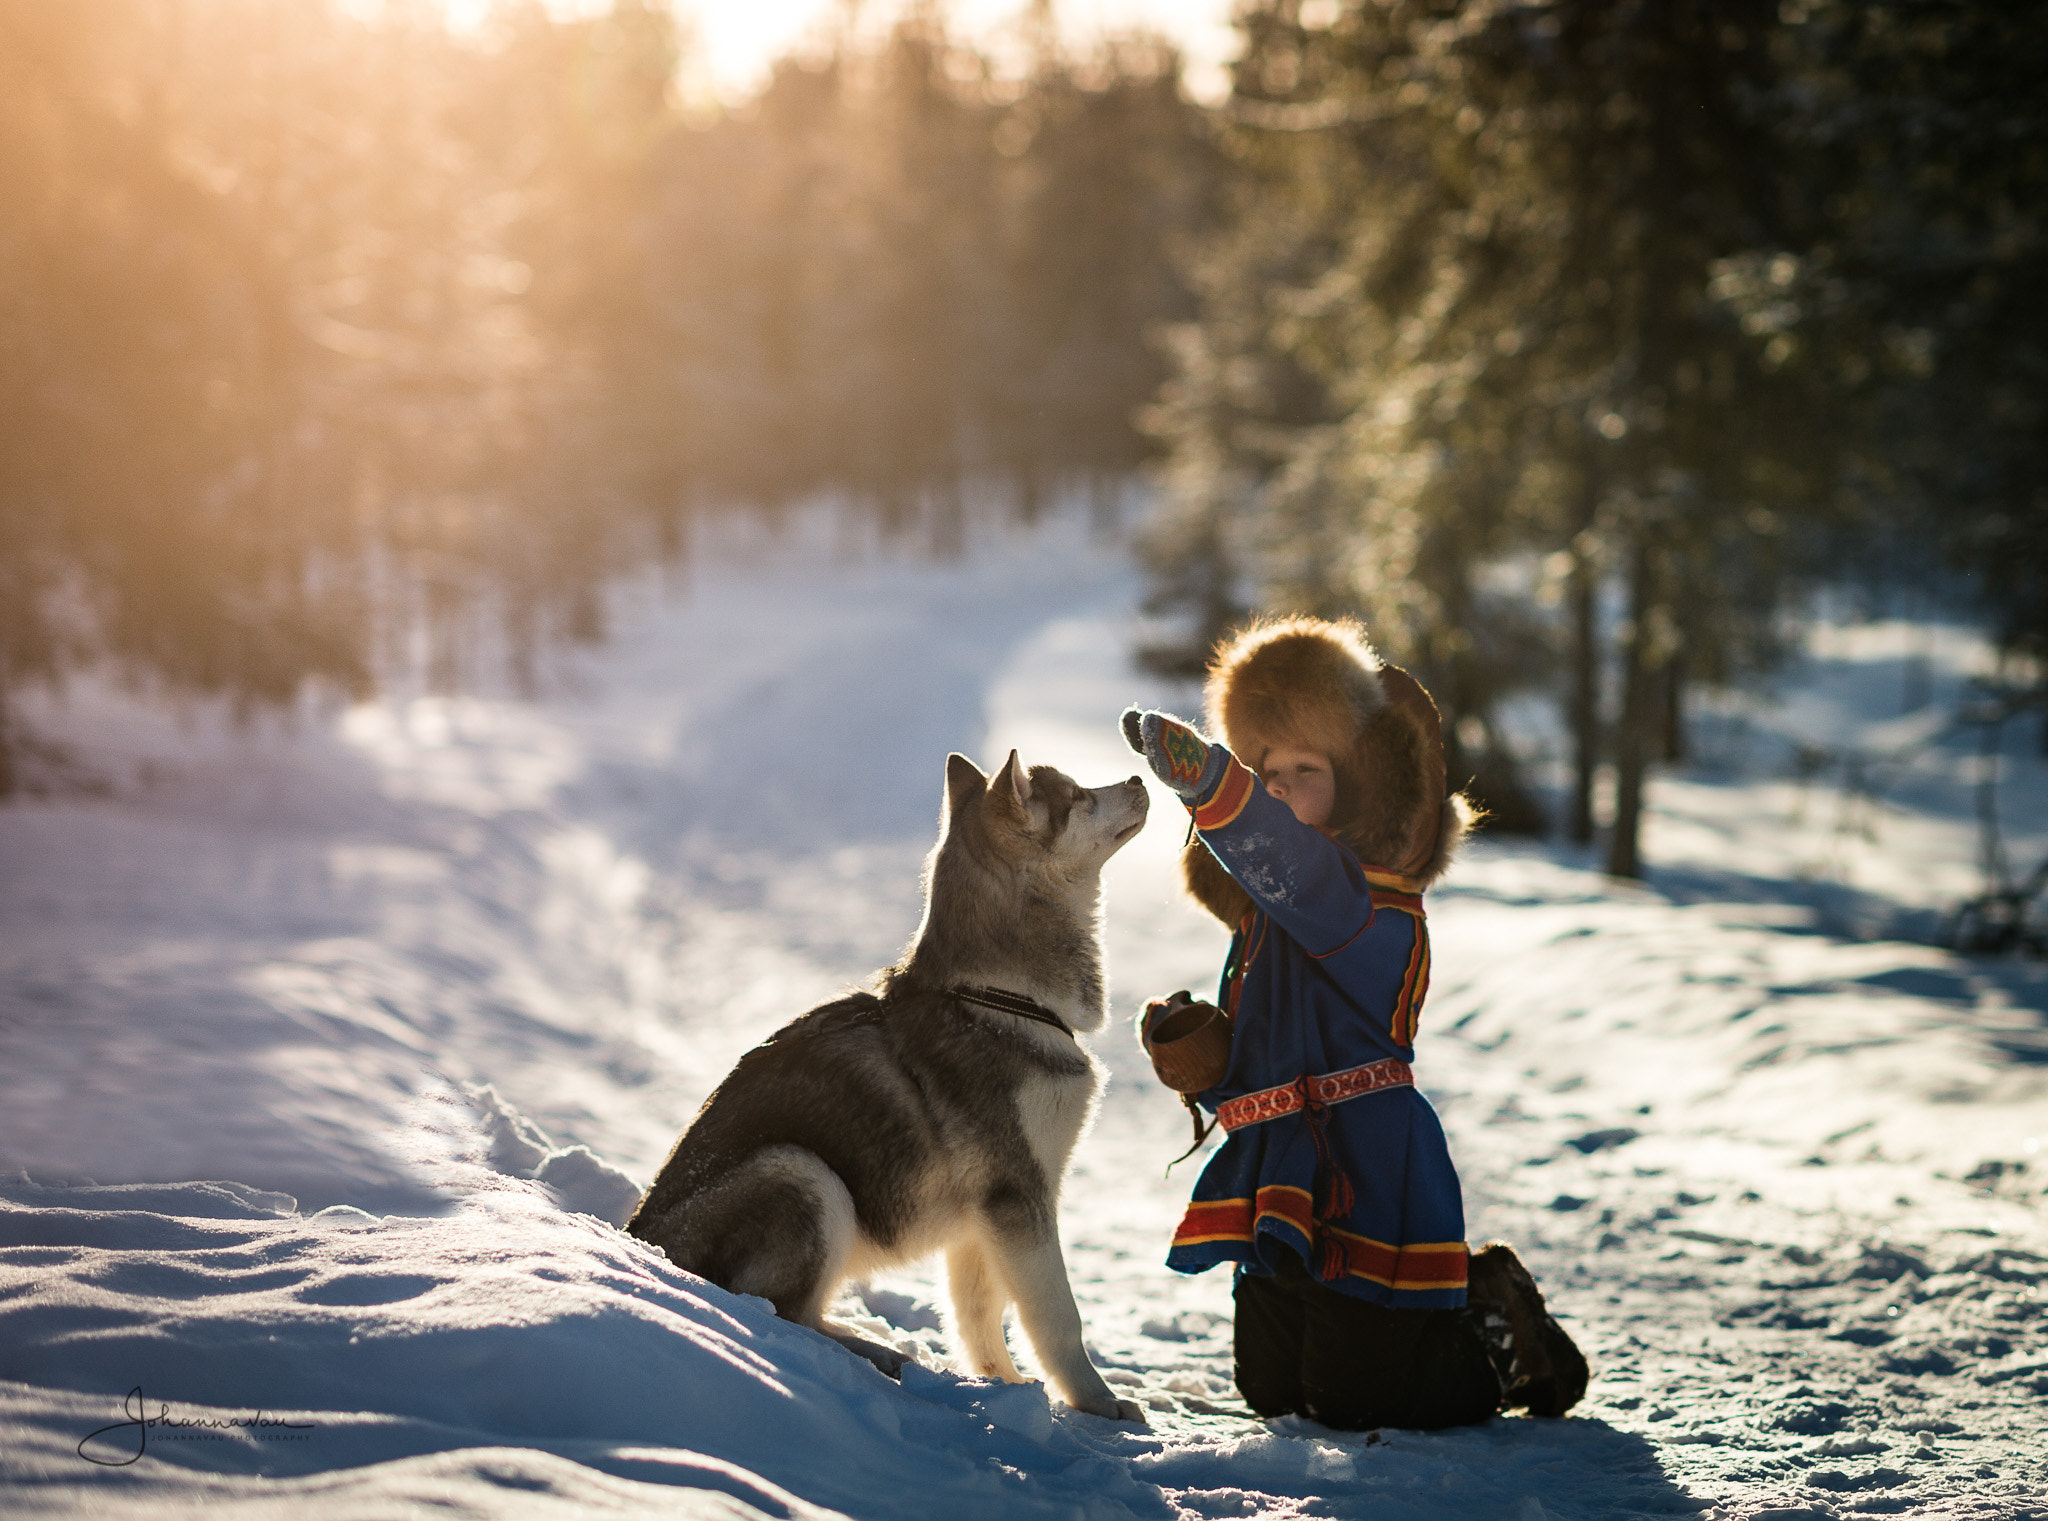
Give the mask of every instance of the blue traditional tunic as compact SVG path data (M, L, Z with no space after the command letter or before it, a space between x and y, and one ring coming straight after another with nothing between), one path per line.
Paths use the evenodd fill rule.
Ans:
M1226 1078L1197 1101L1236 1127L1204 1169L1168 1257L1170 1268L1192 1274L1229 1260L1242 1272L1271 1274L1282 1252L1295 1252L1328 1287L1365 1300L1398 1307L1447 1308L1465 1304L1467 1260L1461 1190L1438 1116L1407 1075L1428 975L1429 949L1419 883L1365 864L1343 843L1300 821L1232 757L1217 781L1190 806L1196 830L1254 904L1232 941L1218 1002L1235 1016Z

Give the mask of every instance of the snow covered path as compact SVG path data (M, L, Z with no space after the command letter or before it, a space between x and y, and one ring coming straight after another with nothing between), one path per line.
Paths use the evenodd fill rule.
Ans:
M1098 1364L1153 1415L1149 1434L1049 1407L1043 1394L917 1369L899 1388L820 1339L691 1279L584 1213L614 1212L737 1055L790 1016L891 958L912 929L947 749L995 761L1010 745L1097 783L1132 769L1112 719L1133 698L1193 709L1193 696L1128 672L1134 580L1116 554L1057 521L951 564L835 556L829 524L772 543L744 530L707 545L687 591L625 596L615 645L562 662L543 699L410 697L255 737L169 723L107 693L86 693L50 727L114 761L111 794L0 810L0 1174L31 1178L0 1188L0 1486L7 1508L558 1514L1472 1517L2048 1516L2048 1249L2039 1143L2048 1133L2048 978L2038 969L1831 935L1773 873L1797 835L1779 783L1687 780L1663 788L1650 855L1684 863L1647 889L1619 888L1558 851L1486 845L1431 898L1437 966L1418 1063L1465 1175L1473 1233L1516 1240L1594 1360L1595 1386L1573 1418L1451 1433L1342 1435L1246 1417L1230 1388L1227 1280L1171 1276L1159 1263L1197 1163L1161 1177L1187 1126L1119 1026L1098 1042L1113 1082L1066 1192L1068 1258ZM1224 937L1173 892L1171 808L1111 866L1108 924L1116 1002L1213 980ZM942 1364L937 1278L919 1273L869 1286L847 1317ZM1890 894L1906 910L1969 849L1953 818L1904 816L1915 885Z

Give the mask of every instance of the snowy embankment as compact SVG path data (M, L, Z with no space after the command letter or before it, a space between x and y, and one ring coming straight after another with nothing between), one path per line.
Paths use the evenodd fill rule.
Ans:
M1227 1281L1169 1275L1159 1263L1196 1162L1162 1178L1186 1124L1118 1026L1099 1043L1113 1081L1066 1192L1068 1259L1098 1365L1153 1417L1145 1432L949 1372L933 1273L867 1285L843 1317L923 1357L899 1387L822 1339L690 1278L608 1225L733 1058L780 1022L890 958L911 930L948 748L993 761L1011 745L1096 783L1132 769L1111 720L1133 697L1192 709L1193 697L1127 671L1133 578L1115 553L1058 522L941 566L738 533L707 546L685 589L625 595L614 646L561 664L542 699L405 697L248 736L87 691L45 723L103 762L110 791L0 809L0 1175L0 1450L5 1508L530 1514L1501 1517L2047 1515L2048 1235L2041 1220L2048 1113L2048 976L1838 931L1968 890L1971 847L1959 753L1926 751L1865 840L1772 747L1888 741L1898 728L1895 630L1839 631L1774 705L1723 714L1703 732L1711 767L1659 784L1647 888L1615 887L1565 852L1499 844L1478 848L1431 901L1438 962L1418 1062L1466 1178L1473 1233L1515 1239L1594 1360L1594 1387L1574 1417L1440 1434L1351 1434L1249 1419L1230 1391ZM1223 937L1171 891L1171 809L1111 867L1108 924L1117 1003L1212 980ZM2042 767L2017 757L2015 818L2041 836ZM1976 648L1944 635L1930 690L1946 701Z

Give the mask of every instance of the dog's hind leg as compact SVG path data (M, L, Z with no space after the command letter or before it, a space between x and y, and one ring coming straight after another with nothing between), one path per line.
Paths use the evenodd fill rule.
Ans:
M779 1146L762 1152L753 1165L757 1173L772 1173L783 1185L807 1195L811 1208L807 1213L813 1247L807 1272L779 1280L777 1266L766 1262L757 1263L774 1287L750 1288L744 1280L734 1282L735 1291L760 1293L774 1301L779 1315L831 1337L891 1377L899 1377L906 1355L862 1337L825 1318L825 1311L844 1282L859 1239L858 1219L852 1197L843 1180L817 1154L796 1146Z
M995 1276L990 1258L980 1241L970 1238L952 1246L947 1255L948 1281L960 1349L975 1373L1012 1382L1023 1382L1003 1335L1003 1312L1008 1299L1007 1287Z
M843 1282L859 1237L854 1204L844 1182L813 1151L783 1144L763 1150L663 1218L648 1221L639 1231L680 1266L734 1292L768 1298L780 1317L830 1336L892 1376L898 1376L904 1357L828 1322L823 1313Z
M1001 1270L1015 1297L1021 1324L1047 1374L1073 1408L1109 1419L1145 1423L1142 1409L1132 1401L1118 1400L1089 1359L1083 1344L1082 1327L1052 1220L999 1224L991 1241L1000 1255Z
M813 1152L791 1144L765 1148L732 1176L733 1193L753 1196L761 1235L743 1262L735 1262L731 1289L771 1299L779 1316L814 1329L823 1329L823 1311L840 1286L855 1243L857 1226L852 1200L842 1180Z

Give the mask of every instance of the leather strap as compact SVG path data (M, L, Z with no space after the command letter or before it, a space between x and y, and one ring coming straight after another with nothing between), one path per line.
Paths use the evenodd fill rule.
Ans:
M965 1001L1000 1012L1046 1024L1071 1037L1075 1033L1057 1014L1025 996L997 988L984 986L960 986L950 990L952 995Z

